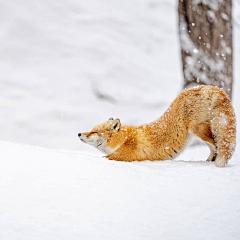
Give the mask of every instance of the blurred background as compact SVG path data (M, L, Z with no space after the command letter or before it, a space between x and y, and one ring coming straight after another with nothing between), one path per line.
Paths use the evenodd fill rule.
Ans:
M111 117L120 118L122 122L136 125L153 121L161 115L183 88L183 79L180 46L178 32L178 0L172 0L100 0L50 0L33 1L29 0L0 0L0 127L1 131L0 140L9 141L52 148L79 150L82 146L77 136L78 132L88 131L95 125L105 121ZM233 41L234 73L233 104L239 117L240 112L238 92L240 88L240 0L233 0Z

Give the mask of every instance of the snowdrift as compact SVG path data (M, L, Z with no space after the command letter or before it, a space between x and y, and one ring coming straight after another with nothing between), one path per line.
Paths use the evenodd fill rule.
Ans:
M228 166L222 169L215 167L214 163L208 163L204 161L208 153L206 147L191 148L176 161L123 163L107 160L100 155L90 155L85 152L70 152L33 147L7 142L0 142L1 161L0 176L0 188L1 192L0 205L0 239L17 240L88 239L110 239L166 239L201 239L238 240L240 235L239 221L240 217L240 180L239 176L240 166L236 153ZM197 161L190 161L194 157Z

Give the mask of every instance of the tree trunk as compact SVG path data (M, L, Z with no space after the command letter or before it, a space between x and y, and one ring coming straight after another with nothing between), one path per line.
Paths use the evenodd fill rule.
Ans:
M233 74L232 71L232 17L231 13L232 5L232 0L179 0L179 30L181 47L184 81L184 88L187 88L199 85L210 85L217 86L223 89L229 96L231 99L232 93Z

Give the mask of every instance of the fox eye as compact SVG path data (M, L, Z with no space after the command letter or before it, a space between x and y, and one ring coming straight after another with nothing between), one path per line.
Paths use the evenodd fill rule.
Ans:
M97 132L91 132L89 135L89 136L97 134Z

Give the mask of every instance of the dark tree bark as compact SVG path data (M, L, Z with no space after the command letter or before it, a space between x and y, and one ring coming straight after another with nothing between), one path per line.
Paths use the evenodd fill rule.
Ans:
M229 96L231 99L232 93L233 74L232 67L232 17L231 13L232 5L232 0L179 0L179 30L181 47L184 81L184 89L198 85L210 85L217 86L223 89Z

